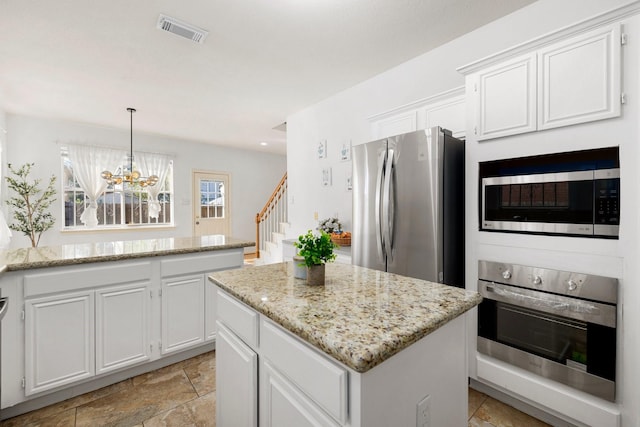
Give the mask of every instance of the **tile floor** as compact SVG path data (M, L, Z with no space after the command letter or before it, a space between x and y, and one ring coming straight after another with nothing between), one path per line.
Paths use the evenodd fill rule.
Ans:
M145 374L112 385L23 415L0 422L0 427L75 426L123 426L145 427L168 426L182 427L189 426L207 427L215 425L215 352L210 352L191 359ZM548 425L474 390L469 389L469 427L505 427L518 426L535 427Z

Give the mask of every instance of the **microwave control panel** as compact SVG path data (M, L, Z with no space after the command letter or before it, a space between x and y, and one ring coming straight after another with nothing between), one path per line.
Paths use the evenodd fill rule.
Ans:
M619 225L620 220L619 205L619 198L620 178L614 178L612 179L598 179L594 181L595 185L595 224L602 224Z

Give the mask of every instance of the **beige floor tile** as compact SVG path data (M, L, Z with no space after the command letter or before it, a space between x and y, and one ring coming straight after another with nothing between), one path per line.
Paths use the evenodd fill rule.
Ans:
M523 426L532 427L545 427L549 425L519 411L512 407L496 400L490 397L488 397L475 413L474 417L492 424L497 427L519 427Z
M185 426L210 427L215 427L215 393L210 393L203 396L176 407L149 419L144 421L144 427L181 427Z
M215 369L215 351L204 354L192 359L184 366L184 370L200 397L215 391L216 372Z
M76 413L75 407L61 412L44 417L38 417L38 419L29 419L28 414L10 419L0 423L1 427L11 427L15 426L26 427L72 427L75 425Z
M65 413L73 408L75 414L75 408L98 399L127 389L132 387L132 382L128 379L79 396L72 398L66 400L23 415L6 420L0 424L3 427L8 427L30 425L39 420L49 419L58 415L58 414Z
M484 394L469 387L468 390L468 418L472 418L475 413L485 400L488 397Z
M77 408L76 421L76 426L133 426L162 412L194 399L198 396L183 370L165 370L161 369L154 375L148 375L131 388L94 401Z
M480 419L476 417L472 417L469 421L468 423L468 427L497 427L492 424L486 421Z

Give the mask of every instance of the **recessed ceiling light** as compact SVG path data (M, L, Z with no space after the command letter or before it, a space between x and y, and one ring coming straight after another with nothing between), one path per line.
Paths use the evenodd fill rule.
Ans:
M263 146L267 146L268 144L269 143L262 141L264 142L260 142L260 145Z

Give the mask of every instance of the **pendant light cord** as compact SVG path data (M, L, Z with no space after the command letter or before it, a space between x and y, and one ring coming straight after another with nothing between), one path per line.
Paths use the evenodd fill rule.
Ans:
M126 109L130 112L130 169L129 173L133 175L133 157L132 140L133 136L132 135L133 131L132 130L132 117L134 112L136 112L136 109L130 107Z

